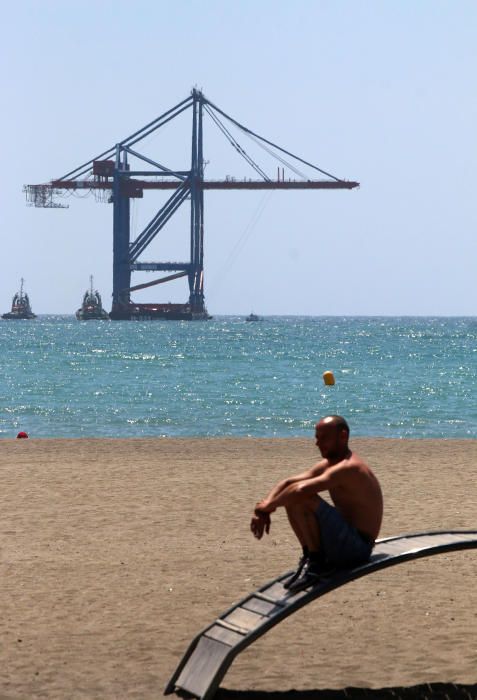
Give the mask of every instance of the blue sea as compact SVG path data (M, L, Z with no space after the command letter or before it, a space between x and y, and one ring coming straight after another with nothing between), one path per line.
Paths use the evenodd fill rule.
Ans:
M477 434L477 318L373 317L267 317L256 323L245 322L245 317L217 317L207 322L121 322L97 321L79 322L71 316L44 316L32 321L0 321L1 373L0 396L0 438L14 437L22 429L35 438L200 436L312 437L315 420L324 414L339 413L348 418L353 435L404 438L475 438ZM324 386L323 371L333 371L335 386Z

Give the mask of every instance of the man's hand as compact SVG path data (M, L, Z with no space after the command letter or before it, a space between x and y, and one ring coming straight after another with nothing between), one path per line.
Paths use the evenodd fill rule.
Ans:
M255 510L255 511L250 524L250 528L253 534L257 539L261 539L265 531L267 535L270 531L271 521L270 514L266 512L262 512Z

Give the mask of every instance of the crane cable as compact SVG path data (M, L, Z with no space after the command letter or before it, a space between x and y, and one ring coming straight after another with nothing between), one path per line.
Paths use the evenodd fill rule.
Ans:
M266 174L253 160L245 151L240 144L236 141L232 135L218 118L211 110L209 110L207 104L203 107L218 127L237 151L251 166L264 180L270 182L270 178Z
M242 131L260 147L277 160L283 165L291 170L297 175L306 181L308 178L304 173L294 166L288 161L276 153L270 148L265 145L261 140L254 135L247 132L242 129Z
M211 107L216 112L217 112L244 131L256 137L265 143L266 143L296 160L312 168L338 182L342 182L341 179L296 155L292 153L254 132L243 125L218 107L209 100L205 99L204 103Z
M217 293L226 275L230 270L250 237L265 209L268 204L271 197L274 193L273 191L267 191L264 195L257 206L249 222L240 236L234 245L227 258L216 276L208 285L209 290L208 295L210 298L212 289L212 294Z

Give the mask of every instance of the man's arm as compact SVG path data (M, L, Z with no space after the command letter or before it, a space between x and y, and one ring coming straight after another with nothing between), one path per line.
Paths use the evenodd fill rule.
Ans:
M279 490L272 490L268 497L259 503L256 508L255 512L260 511L266 514L273 512L276 508L293 503L309 495L329 490L338 486L343 478L350 470L356 468L345 460L332 466L325 465L318 469L314 468L308 472L308 478L302 479L284 480L287 482L284 487Z
M256 504L250 525L250 529L257 539L261 539L264 532L268 534L270 530L271 522L270 514L280 505L284 505L282 501L284 497L288 500L288 495L296 484L310 483L314 479L321 474L324 473L328 466L328 460L322 460L310 469L300 474L290 477L278 483L271 491L266 498Z
M274 487L272 489L266 498L256 504L255 513L272 513L278 506L278 504L273 507L270 507L283 493L288 491L292 485L312 480L324 472L328 466L328 460L321 460L321 461L306 471L296 475L288 477L280 482Z

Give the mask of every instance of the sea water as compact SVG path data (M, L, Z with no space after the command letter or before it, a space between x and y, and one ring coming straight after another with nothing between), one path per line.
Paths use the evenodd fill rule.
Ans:
M32 437L88 437L197 436L312 437L316 418L336 412L348 418L353 435L404 438L475 438L477 434L477 318L415 318L267 317L258 322L246 322L244 317L218 317L206 322L141 322L77 321L72 317L45 316L29 321L1 321L0 437L13 437L22 429ZM324 386L323 371L333 371L335 386Z

